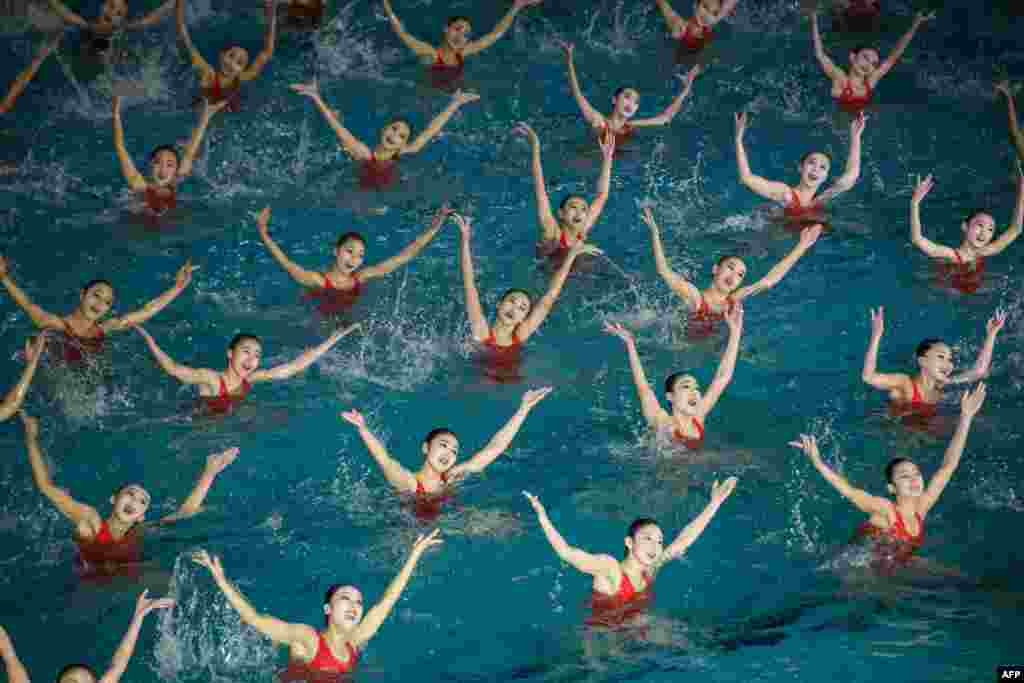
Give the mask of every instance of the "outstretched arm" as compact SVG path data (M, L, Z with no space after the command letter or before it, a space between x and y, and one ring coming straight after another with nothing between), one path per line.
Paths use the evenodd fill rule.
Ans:
M744 138L748 119L746 112L740 112L735 115L736 132L735 137L735 146L740 182L754 192L763 197L781 203L786 203L790 197L790 187L782 182L768 180L752 173L744 144Z
M176 512L161 519L159 524L166 524L193 517L200 511L210 488L218 475L238 457L239 449L235 447L222 452L209 455L203 470L192 491Z
M254 371L250 376L251 382L258 382L288 379L302 372L326 353L341 339L361 326L358 322L345 328L338 330L320 344L307 350L291 361L268 369Z
M5 258L0 254L0 281L6 289L16 304L23 309L37 327L43 329L64 329L63 319L44 310L33 302L17 285L10 276Z
M438 536L440 529L435 529L429 535L420 534L414 544L409 557L398 574L388 586L380 600L368 611L353 633L352 642L357 649L361 649L377 632L391 611L409 582L411 576L423 554L429 548L444 543Z
M175 361L157 345L153 337L139 325L135 329L144 339L158 365L168 374L184 384L196 384L204 386L212 394L219 386L219 375L211 370L193 368L179 364Z
M656 0L656 3L669 29L672 33L673 37L677 38L682 34L685 29L685 20L677 13L676 13L667 0Z
M1021 130L1015 105L1014 97L1008 82L1002 82L996 85L996 90L1004 95L1007 101L1008 127L1011 139L1016 149L1019 162L1024 162L1024 134Z
M82 17L70 9L60 0L49 0L50 7L67 23L73 24L81 28L89 28L90 24Z
M924 237L920 214L920 204L933 187L933 177L929 175L917 183L911 201L911 241L918 249L930 257L951 260L956 259L956 253L954 249L933 242Z
M765 291L775 286L791 269L810 248L816 241L820 235L822 228L821 223L802 229L800 238L797 244L790 253L780 261L762 278L749 286L740 288L732 296L734 301L742 301L748 297Z
M471 332L475 341L482 342L490 336L490 327L484 315L475 280L475 275L470 242L471 241L472 227L471 220L458 214L453 214L453 218L461 230L460 263L462 272L467 314L471 328Z
M961 398L961 413L956 430L946 450L942 464L930 480L918 503L920 514L925 515L937 501L959 464L973 420L983 403L986 395L986 387L984 383L980 383L972 392L964 391Z
M504 426L495 434L484 448L475 454L463 464L452 468L454 474L460 475L464 473L480 473L506 451L532 409L551 392L552 387L546 387L525 392L519 408Z
M125 29L132 30L149 27L156 24L169 14L174 11L176 2L175 0L166 0L163 4L139 19L125 24Z
M39 490L76 528L84 524L98 529L102 521L97 511L93 508L72 498L69 492L56 486L51 478L38 443L38 420L21 411L21 416L25 432L26 445L34 482Z
M511 26L517 14L525 7L538 4L542 0L514 0L513 6L499 22L491 32L474 41L469 42L463 50L463 54L468 56L479 52L491 46L504 35Z
M479 99L479 94L456 90L448 106L433 119L424 131L419 134L413 141L402 149L402 154L410 154L419 152L437 135L458 109L465 104Z
M610 182L612 165L615 152L616 139L615 135L608 135L599 140L599 144L602 154L602 168L597 183L597 192L589 207L586 224L583 230L581 239L586 240L592 228L600 218L610 193Z
M677 74L677 78L683 81L683 87L679 94L675 97L665 110L658 115L654 117L642 119L635 119L630 123L634 127L657 126L665 125L671 122L679 112L685 99L690 93L692 86L694 80L701 70L700 65L694 65L686 75Z
M602 128L605 124L605 117L595 108L589 103L580 86L574 64L574 44L570 42L563 42L562 45L566 57L570 87L574 97L587 123L593 128Z
M815 55L823 71L830 80L834 80L845 76L844 71L838 67L830 58L825 51L820 33L817 10L812 14L811 21L811 25L812 41Z
M156 315L179 296L191 283L192 273L199 268L192 265L190 259L177 271L175 284L162 294L148 303L140 309L118 318L110 319L102 323L102 329L107 333L121 331L144 323Z
M0 404L0 421L6 421L19 411L27 393L28 389L37 367L47 340L44 332L37 335L35 339L25 341L25 354L26 366L18 382L10 390Z
M964 373L949 378L948 383L953 384L970 383L981 379L987 376L990 368L996 338L1006 321L1006 313L1001 309L997 309L992 317L986 323L986 337L981 350L972 369Z
M121 116L121 96L115 95L112 100L113 122L114 133L113 138L116 154L119 160L123 176L133 191L142 191L146 189L147 184L145 179L134 164L125 144L124 131Z
M517 326L516 333L520 341L525 342L543 322L550 312L562 289L576 259L581 253L598 254L603 253L598 249L579 241L573 244L558 270L552 278L548 290L539 301L534 304L528 316Z
M935 12L928 13L918 12L915 16L911 27L900 39L892 51L887 57L872 74L870 78L872 87L891 70L904 53L919 28L922 24L935 18Z
M1002 252L1020 236L1024 222L1024 170L1022 170L1022 161L1018 160L1017 166L1018 170L1017 179L1017 200L1011 224L999 237L983 249L983 255L988 256L995 255Z
M215 71L193 44L191 40L185 16L185 0L176 0L176 21L178 33L188 52L193 66L199 73L200 78L204 79L213 75Z
M209 569L212 577L230 605L238 612L241 620L278 644L283 644L290 647L293 655L300 655L307 659L313 659L319 639L315 630L303 624L288 623L269 615L258 612L226 577L219 557L210 555L206 550L199 550L192 554L192 561Z
M358 274L361 281L365 281L371 279L384 276L403 266L422 251L435 237L449 215L453 212L447 203L439 208L435 214L429 227L396 255L381 262L360 270Z
M202 142L204 135L213 116L229 104L227 98L211 105L210 100L203 98L203 109L196 127L182 156L182 160L178 170L178 178L183 179L191 174L194 161Z
M514 132L527 136L531 146L531 164L538 218L541 231L541 242L557 241L560 234L560 226L551 209L550 197L547 192L541 159L541 152L539 139L534 130L526 122L521 122L514 128Z
M534 509L542 529L549 543L561 559L580 571L593 576L615 574L619 571L618 563L612 556L604 554L592 554L568 544L551 522L544 507L537 497L523 490L524 495Z
M843 173L830 188L819 195L816 201L823 202L831 200L853 188L859 178L861 165L861 140L866 121L863 111L851 121L850 136L851 141L846 166Z
M0 657L3 660L7 676L8 683L31 683L26 670L18 657L13 644L6 631L1 625L0 627Z
M366 161L372 157L372 151L367 145L357 138L345 127L340 122L335 111L331 110L323 100L318 91L318 85L315 81L310 84L294 84L290 86L292 90L313 100L317 107L335 132L341 146L348 155L357 161Z
M903 387L907 380L907 376L903 374L885 374L877 372L877 360L881 338L884 331L884 307L870 310L872 331L862 370L862 381L877 389L892 391Z
M790 442L790 445L805 452L814 466L826 480L830 484L844 497L851 501L858 509L870 515L876 514L886 514L890 503L886 499L874 496L860 489L854 487L842 476L834 471L823 462L814 436L801 434L799 440Z
M246 69L239 76L240 81L249 81L255 79L262 71L273 55L275 46L277 23L277 15L274 0L265 0L264 4L266 21L268 22L263 49Z
M174 599L167 598L152 600L148 599L148 590L144 590L138 599L132 620L115 653L107 670L99 680L99 683L118 683L123 675L134 651L145 616L154 609L163 609L173 607Z
M642 219L650 229L653 250L657 272L673 291L684 300L688 308L695 309L699 306L700 292L696 287L679 274L672 270L664 252L660 236L660 230L654 218L650 207L645 207L642 213Z
M6 113L12 109L17 99L34 77L45 60L57 47L63 36L63 32L58 32L41 43L33 59L27 67L21 71L12 83L6 95L0 103L0 113Z
M670 417L661 406L655 393L651 388L647 380L636 346L634 335L622 325L617 323L606 322L604 328L606 332L620 338L625 344L634 383L641 406L642 412L650 428L657 429L662 422Z
M357 427L359 434L371 455L377 463L388 482L401 493L414 493L417 488L417 481L415 476L392 457L384 445L367 427L364 416L356 410L340 413L343 419Z
M291 260L270 236L268 228L272 210L266 206L256 218L257 225L261 239L274 259L281 265L296 282L305 287L311 288L320 286L324 283L322 275L316 272L307 270L298 265Z
M714 408L722 394L732 379L738 355L739 343L742 332L743 316L742 303L737 302L726 311L725 320L729 328L729 336L727 345L715 374L707 390L702 397L702 416L706 416Z
M391 7L389 0L383 0L383 6L393 29L401 41L420 58L433 60L436 56L436 49L431 45L413 36L405 30L403 25Z
M715 481L712 486L710 501L702 512L687 525L665 550L662 562L670 561L683 555L686 551L700 536L714 517L721 505L734 491L737 481L737 477L730 477L723 482Z

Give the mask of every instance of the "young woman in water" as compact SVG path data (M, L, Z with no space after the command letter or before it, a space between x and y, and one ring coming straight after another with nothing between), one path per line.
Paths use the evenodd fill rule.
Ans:
M59 487L53 482L38 442L39 425L37 419L21 412L28 454L34 481L39 490L74 526L74 538L79 547L79 566L87 574L104 573L116 570L117 565L136 564L142 562L142 545L145 526L145 515L150 505L150 494L139 484L126 484L117 489L109 498L113 508L105 520L95 508L75 500L67 490ZM191 493L173 514L164 517L156 523L162 525L193 517L200 511L210 489L218 475L235 460L239 451L237 447L207 457L205 466Z
M360 164L360 187L364 189L382 189L396 182L398 160L405 155L418 153L436 136L459 108L468 103L479 99L479 95L458 90L454 94L448 106L436 116L418 136L410 142L411 126L405 119L394 119L380 131L378 144L372 149L342 125L336 113L327 106L320 95L317 82L307 84L293 84L290 89L312 99L334 131L342 148L352 159Z
M814 244L820 235L822 227L819 223L802 229L797 245L761 279L751 285L740 287L746 273L746 265L739 256L722 256L712 270L711 286L702 291L676 272L672 270L665 255L660 238L660 231L650 208L646 207L642 214L642 219L650 229L653 250L658 273L669 286L684 302L690 314L688 336L695 338L706 336L715 331L717 322L735 305L754 295L774 287Z
M401 596L423 554L428 548L440 545L443 541L438 537L439 531L435 529L430 534L418 536L403 567L389 585L378 603L364 613L362 593L354 586L338 584L330 587L325 594L323 605L326 626L321 630L305 624L289 623L257 611L226 577L219 557L212 556L202 549L193 554L193 561L209 570L213 579L232 607L238 611L241 620L278 644L289 647L290 665L281 680L306 680L309 675L351 673L355 669L361 652L377 632Z
M696 376L674 371L664 382L666 396L671 408L671 414L662 408L655 393L648 384L633 334L620 324L607 322L604 331L618 337L625 343L634 382L640 402L643 415L649 427L659 433L668 433L674 441L684 444L690 450L699 449L704 439L706 419L732 379L738 354L743 321L743 305L735 305L730 307L724 318L729 330L729 338L717 370L706 392L702 395Z
M155 25L171 12L174 6L174 0L168 0L136 21L126 21L128 5L126 0L104 0L101 6L99 17L92 21L87 20L67 7L61 0L49 0L49 6L67 23L80 27L83 32L83 48L87 56L107 60L111 54L112 41L125 31L141 29Z
M677 75L683 82L683 88L664 111L654 117L641 119L633 119L639 107L639 92L633 88L621 87L616 90L612 98L613 108L610 114L604 115L591 105L583 93L578 81L573 59L574 45L569 42L563 42L562 46L566 56L571 89L585 120L600 138L610 134L616 138L616 149L621 149L622 145L629 140L636 128L644 127L663 126L671 123L680 110L684 100L690 93L693 81L700 72L700 66L695 66L685 75Z
M92 668L84 664L74 664L66 666L58 672L55 683L118 683L124 674L134 651L144 619L152 610L171 608L175 603L172 598L149 599L147 590L141 593L137 601L129 627L103 676L98 678ZM18 658L12 642L4 628L0 625L0 654L6 669L8 683L30 683L30 679L26 670Z
M1016 150L1017 158L1020 163L1024 163L1024 134L1021 130L1015 105L1014 97L1009 81L1002 81L996 85L996 92L1001 94L1006 97L1007 102L1008 128L1012 142Z
M934 243L923 236L920 214L920 204L933 187L933 177L929 175L917 183L911 201L911 241L920 250L930 257L941 261L945 267L943 274L951 286L963 293L974 293L981 286L987 257L999 254L1019 237L1024 226L1024 174L1018 161L1017 190L1017 201L1011 224L998 239L993 241L995 226L994 218L983 210L974 210L961 224L963 239L959 247L954 248Z
M871 335L863 366L862 377L864 382L875 388L889 392L890 405L895 413L907 413L927 417L935 414L936 404L942 399L944 387L948 385L974 382L987 376L991 363L996 338L1006 321L1006 314L999 308L986 324L986 336L973 369L953 376L952 349L938 338L924 339L914 352L919 371L913 376L901 373L889 374L877 372L877 360L881 338L884 331L884 307L871 310Z
M267 25L263 49L250 64L248 51L240 46L224 47L219 54L219 60L217 69L208 63L192 43L185 16L185 0L176 0L176 13L178 33L188 52L194 69L199 77L202 98L213 104L225 102L229 111L238 111L240 104L240 91L242 83L251 81L258 77L273 55L275 46L277 18L273 0L263 0Z
M696 0L693 16L687 20L683 18L673 10L668 0L656 0L659 9L674 39L678 40L683 48L689 52L697 52L704 48L713 38L713 28L735 10L738 0Z
M0 114L8 112L12 110L16 101L34 77L46 59L58 46L63 36L63 31L58 31L46 37L40 44L35 56L28 66L22 70L11 84L5 96L0 102Z
M961 408L956 430L946 450L942 464L926 485L918 465L905 458L895 458L888 463L885 469L888 492L894 495L895 500L876 496L855 487L823 462L814 436L801 434L799 439L788 443L807 454L815 468L839 493L861 511L869 515L869 519L858 529L858 536L874 541L875 569L884 573L909 563L924 540L924 521L957 469L974 418L983 404L986 394L986 384L980 383L972 392L964 390L960 402Z
M79 363L103 350L106 336L146 322L157 314L178 297L191 281L193 272L198 268L188 261L177 271L175 283L171 288L136 311L123 316L103 319L111 310L114 299L114 288L108 280L92 280L82 288L78 305L69 315L61 316L45 311L33 302L13 280L8 270L6 260L0 255L0 282L7 290L16 304L24 310L36 326L43 330L54 330L62 335L62 357L66 363Z
M223 372L205 368L193 368L177 363L157 345L153 337L140 326L134 327L145 340L156 361L165 372L183 384L198 385L201 404L206 414L217 415L229 413L244 400L253 384L260 382L283 380L293 377L303 371L327 352L341 339L357 328L359 323L335 332L320 344L307 350L291 361L263 370L257 369L261 361L262 345L258 337L248 334L238 334L230 342L226 353L228 364Z
M26 365L19 380L9 391L0 404L0 422L10 419L14 414L20 410L26 396L29 386L37 368L47 341L46 331L37 335L34 339L26 340L24 353Z
M366 239L357 232L346 232L338 238L334 249L335 261L331 267L323 271L306 270L292 261L269 235L270 207L264 208L256 219L261 239L273 257L297 283L308 289L310 296L319 300L318 311L328 315L342 312L354 303L366 281L385 276L406 264L433 240L452 210L445 203L436 212L430 226L412 242L394 256L371 266L362 267L366 248Z
M121 115L121 98L114 95L113 105L114 147L121 166L122 173L131 190L142 195L144 209L149 215L159 216L175 208L177 203L177 185L191 174L194 160L213 115L225 107L225 102L213 104L205 102L201 117L182 156L172 145L159 145L149 154L150 177L145 177L138 171L126 147Z
M593 624L612 626L638 614L651 595L651 589L657 573L667 562L679 558L699 538L722 504L735 489L737 478L731 477L720 483L716 480L712 486L710 502L698 516L684 528L668 547L663 547L663 532L654 519L638 518L629 527L624 541L625 549L622 561L608 554L594 554L569 545L555 528L538 498L527 492L523 492L535 511L545 536L559 558L580 571L593 576L592 591Z
M813 12L811 18L812 40L816 57L822 69L831 82L831 94L841 109L852 114L858 114L870 103L874 90L879 82L893 67L903 54L920 26L927 21L934 19L935 13L917 13L910 28L898 42L893 50L884 61L880 63L878 50L870 47L858 47L849 52L849 73L838 66L826 55L820 33L817 12Z
M456 464L460 442L453 431L443 428L433 429L423 439L421 449L424 459L421 468L414 474L392 457L385 446L369 429L362 414L355 410L341 413L342 418L357 427L360 436L391 486L400 493L416 495L416 515L421 519L435 519L440 513L441 504L447 500L450 487L467 474L480 473L506 451L532 409L551 392L551 386L524 392L518 410L484 447L463 463Z
M865 118L862 112L853 118L850 125L850 147L845 170L832 186L819 194L819 189L828 176L832 159L823 152L810 152L801 157L799 164L800 180L796 186L792 187L784 183L763 178L752 173L746 151L744 141L748 120L746 112L740 112L735 115L735 146L740 182L759 196L781 204L786 218L798 220L820 214L824 204L853 188L859 178L861 162L861 139L865 126Z
M532 151L532 170L540 233L538 247L541 253L562 261L574 245L586 241L592 228L600 217L609 195L611 172L616 145L616 136L606 136L599 141L603 159L594 199L589 204L585 198L575 195L566 196L560 204L556 216L546 186L541 159L539 138L528 124L521 122L512 130L528 138Z

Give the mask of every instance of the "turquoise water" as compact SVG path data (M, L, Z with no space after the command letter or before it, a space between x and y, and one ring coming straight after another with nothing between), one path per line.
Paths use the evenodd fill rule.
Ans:
M672 264L703 287L720 255L741 253L753 278L764 274L794 243L736 178L731 115L742 107L753 112L747 143L755 173L792 182L802 153L823 148L845 163L848 123L835 114L795 4L742 1L674 124L640 133L614 166L611 197L592 240L608 254L572 276L555 310L527 348L524 385L488 385L471 355L457 260L458 230L450 224L409 267L373 284L352 315L365 327L294 381L259 385L239 412L218 423L191 418L194 393L162 374L133 332L113 337L102 366L82 375L51 365L40 369L25 407L42 420L42 443L57 482L106 513L109 493L123 481L143 481L155 500L150 517L168 513L186 496L208 453L237 444L242 455L215 483L204 514L149 537L147 584L176 596L177 608L149 618L125 681L269 680L286 657L238 621L205 572L181 557L199 546L221 555L227 574L259 609L290 621L320 624L322 592L333 582L355 583L373 603L399 567L419 528L338 411L357 408L407 468L420 466L419 439L434 426L457 430L465 456L482 446L513 412L526 386L553 385L556 391L533 411L510 449L486 474L463 485L439 522L447 543L423 559L403 598L363 656L357 678L368 680L814 680L975 681L1016 656L1023 592L1014 535L1024 507L1018 492L1021 394L1020 243L989 262L985 288L966 298L935 287L930 264L909 244L908 205L915 174L934 173L938 183L923 207L926 235L955 244L961 218L976 206L989 208L1003 227L1013 209L1014 187L1003 105L990 92L994 77L1021 73L1020 18L962 1L947 2L881 86L866 129L861 182L833 207L832 228L779 286L749 302L736 377L707 423L706 448L697 455L660 447L646 434L621 342L602 333L603 320L622 321L636 332L649 379L658 386L674 370L693 370L704 384L716 369L719 345L686 342L678 303L656 274L638 202L652 202ZM293 258L309 268L327 265L336 236L353 228L367 235L367 263L390 256L420 232L443 199L474 217L477 277L487 313L508 286L542 292L548 272L535 260L536 218L527 146L510 132L515 121L528 120L540 135L550 196L593 192L599 156L568 89L557 37L576 41L578 71L590 100L605 111L620 84L641 90L641 115L661 111L677 88L673 51L653 3L580 5L548 0L523 14L505 39L469 63L466 84L481 93L421 155L402 163L402 189L370 198L355 189L355 170L312 105L285 86L319 76L324 97L367 142L394 115L405 115L417 131L446 104L395 39L376 4L345 4L318 38L286 33L267 72L244 92L243 111L216 119L175 219L155 231L127 212L127 193L114 158L106 81L75 82L75 35L43 68L6 121L1 154L18 168L0 179L0 234L16 281L47 311L70 312L82 283L99 276L114 280L117 311L129 311L167 288L186 256L201 266L190 289L146 327L183 364L221 368L228 339L242 329L264 337L264 365L287 360L331 332L261 245L250 212L273 206L273 235ZM913 457L929 475L942 459L945 441L907 431L883 417L884 399L859 380L871 305L887 307L880 369L909 371L915 344L928 335L948 339L962 368L972 364L993 309L1004 305L1011 316L996 345L988 399L973 427L960 469L929 518L923 556L969 577L861 584L849 578L859 560L839 552L861 519L786 442L809 429L852 481L881 495L884 463L896 454ZM33 487L17 419L1 427L3 497L0 506L0 616L35 680L47 680L71 660L105 666L127 624L138 586L82 586L75 579L69 526ZM660 572L647 638L586 633L582 625L590 580L557 561L520 491L536 492L569 542L597 552L617 552L632 518L656 516L669 538L705 506L712 480L736 475L739 487L685 558ZM125 103L126 142L139 164L154 146L189 136L195 81L166 26L129 39L139 58L118 75L143 80L147 95ZM232 36L254 51L261 41L260 7L192 5L192 37L209 56ZM399 1L396 8L414 34L431 38L448 13L470 14L478 34L491 26L506 6ZM29 319L4 296L5 386L21 373L16 354L32 328ZM6 84L29 58L34 36L8 28L0 73ZM912 7L900 1L879 44L888 50L909 23ZM846 43L824 24L836 60Z

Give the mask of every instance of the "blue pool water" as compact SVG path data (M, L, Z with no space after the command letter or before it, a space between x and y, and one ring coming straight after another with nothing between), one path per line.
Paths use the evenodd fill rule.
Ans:
M149 584L178 598L176 609L149 618L125 681L268 681L286 658L237 619L204 571L182 558L198 546L222 555L226 573L259 609L290 621L320 624L322 592L333 582L355 583L373 603L401 564L419 528L338 411L357 408L407 468L420 467L419 439L434 426L456 429L466 456L484 444L514 411L526 386L553 385L556 391L533 411L510 450L481 477L465 484L440 521L446 544L424 557L404 596L360 661L360 680L719 680L982 681L1017 656L1024 598L1016 533L1021 513L1021 242L990 262L983 291L965 298L935 287L930 264L909 244L908 207L915 174L935 173L938 184L923 206L926 234L957 243L959 220L974 207L990 208L1000 228L1008 223L1015 198L1003 103L991 95L994 78L1022 74L1021 19L1007 9L949 0L882 84L865 133L862 179L833 209L832 228L776 289L749 301L736 377L708 421L706 449L693 455L653 444L643 422L621 343L600 331L609 318L635 329L648 376L657 387L672 370L692 370L706 384L718 363L718 343L687 343L679 303L656 274L638 203L653 203L672 264L704 287L719 256L742 253L752 277L763 275L794 243L736 178L732 115L743 107L753 112L747 143L755 173L795 182L797 159L814 148L834 153L836 175L846 158L847 123L834 112L795 1L742 0L678 119L669 127L641 132L614 165L611 198L591 238L607 254L572 276L552 315L528 345L524 385L484 384L471 353L458 268L458 230L450 224L409 267L373 284L353 314L365 327L294 381L258 386L239 412L219 422L192 419L193 393L161 373L134 332L113 336L102 366L83 375L50 365L40 369L25 408L42 419L41 441L58 483L106 513L109 494L122 481L144 481L154 499L151 517L174 510L213 451L237 444L242 456L216 481L203 514L148 538ZM190 289L146 326L174 359L221 369L227 340L243 329L263 336L265 365L286 360L330 333L262 246L250 213L272 205L274 238L307 268L327 266L336 236L353 228L366 234L368 263L389 256L420 232L443 199L474 217L477 275L487 314L508 286L542 292L548 272L534 259L537 226L527 147L510 129L524 119L539 132L551 198L594 191L599 156L568 89L558 38L574 39L583 89L603 111L620 84L641 90L641 116L664 108L677 88L673 50L654 3L547 1L523 13L506 38L468 64L467 85L481 92L422 154L402 163L402 189L371 198L355 190L355 170L312 105L286 87L319 76L324 97L368 143L391 116L406 115L417 131L446 104L393 36L376 2L344 4L319 37L284 33L271 66L244 94L243 111L215 119L175 221L155 231L131 215L112 146L108 80L77 81L73 32L4 121L1 156L18 168L0 178L0 246L18 283L46 310L70 313L82 283L100 276L114 280L117 311L129 311L168 287L185 257L201 266ZM946 440L909 432L883 417L884 398L859 380L871 307L882 304L888 317L879 368L909 372L914 346L927 335L949 339L961 368L972 364L993 309L1003 305L1011 315L997 343L987 400L974 426L959 470L929 519L923 555L968 577L865 585L850 578L858 560L840 552L861 519L786 442L810 430L852 481L882 495L884 462L898 453L914 458L929 475L941 460ZM19 421L0 426L0 616L35 681L49 680L71 660L105 666L128 622L138 586L83 587L74 578L70 528L32 485ZM712 481L738 475L737 490L685 558L660 572L647 638L611 637L582 628L590 579L559 563L520 491L536 492L569 542L597 552L617 552L632 518L653 515L670 538L705 506ZM153 147L189 136L196 83L167 25L129 38L138 58L117 75L143 81L147 93L124 104L128 147L140 165ZM230 39L257 51L263 30L259 6L190 3L192 37L208 56ZM469 14L480 34L505 11L505 3L396 0L396 9L414 34L432 38L448 14ZM15 356L33 327L23 312L3 296L3 384L12 384L23 366ZM30 57L36 38L13 22L4 27L0 75L6 84ZM899 0L878 43L887 51L909 24L912 7ZM826 40L838 62L850 43L825 22Z

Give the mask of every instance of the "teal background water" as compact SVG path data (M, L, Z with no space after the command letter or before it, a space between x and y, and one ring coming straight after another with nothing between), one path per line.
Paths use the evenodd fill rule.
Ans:
M611 197L592 238L608 255L572 277L550 318L528 345L524 386L483 384L467 340L455 226L448 226L408 268L373 284L353 314L365 327L295 381L258 386L238 414L213 424L190 418L194 393L164 375L132 332L113 337L102 369L83 375L42 367L26 405L42 422L42 443L57 482L105 513L114 486L142 480L154 498L152 517L169 512L187 493L209 452L237 444L242 456L216 481L204 514L148 538L154 588L169 585L180 604L147 624L125 681L269 680L286 656L239 622L205 573L180 557L198 546L222 555L227 574L259 609L288 620L320 624L322 592L333 582L352 582L375 602L420 530L338 411L357 407L407 468L420 466L419 439L434 426L454 428L468 456L504 424L527 386L553 385L556 391L533 411L510 450L484 475L466 484L440 522L447 543L424 558L401 601L366 651L356 678L366 680L839 680L990 681L995 664L1013 661L1022 625L1019 569L1021 356L1020 243L989 262L985 288L968 298L935 287L930 263L909 244L907 212L915 174L935 173L938 184L923 206L926 234L945 243L957 243L959 220L975 206L991 209L1000 227L1009 221L1015 194L1003 103L992 97L993 78L1021 73L1020 19L1005 7L946 1L879 89L865 135L861 181L833 207L833 227L777 288L749 302L736 377L707 423L707 448L695 455L657 445L647 436L620 342L600 332L604 319L623 321L636 331L648 376L658 386L672 370L693 370L705 384L714 372L720 346L685 342L679 304L657 276L637 202L653 203L671 261L703 287L720 255L742 253L752 278L764 274L794 243L736 178L731 115L742 107L753 112L747 144L755 173L794 182L798 157L815 148L833 152L835 176L846 159L847 123L835 114L795 2L743 2L710 53L711 63L672 126L641 132L615 164ZM394 37L375 2L343 5L319 37L284 33L268 71L244 92L243 111L215 119L175 221L154 232L131 215L113 149L105 78L78 83L73 32L4 121L3 156L18 168L0 179L0 243L18 283L47 311L70 313L81 285L96 276L114 280L117 311L129 311L167 288L186 256L201 266L189 290L147 326L165 349L183 364L221 368L228 339L242 329L263 336L265 365L286 360L331 332L261 245L250 212L271 205L275 239L303 266L326 267L336 235L353 228L366 234L368 263L390 256L421 231L442 199L474 217L478 280L488 312L508 286L542 292L547 274L533 256L537 227L526 145L509 131L521 119L539 131L551 198L594 191L599 156L568 89L558 37L577 42L577 67L588 97L604 111L620 84L641 90L641 115L659 112L678 88L673 50L654 4L547 2L522 14L506 38L468 64L466 85L481 92L422 154L402 162L402 189L369 199L354 188L355 170L314 108L286 87L319 76L324 97L367 143L392 116L408 116L417 131L446 103ZM960 368L972 364L993 309L1004 305L1011 316L997 343L988 399L972 431L960 469L928 520L924 556L970 578L859 585L848 576L863 559L839 553L860 518L786 442L809 429L853 482L882 494L884 463L897 453L914 458L929 475L941 460L946 440L916 435L882 417L883 398L859 380L870 307L883 304L888 318L879 367L909 372L915 344L930 335L952 343ZM0 616L35 680L49 680L71 660L105 666L129 620L137 586L81 587L73 576L70 527L32 486L19 423L0 426ZM670 538L705 505L711 482L735 474L740 486L687 556L659 574L649 639L609 638L582 630L589 579L558 562L520 491L536 492L569 542L597 552L617 552L632 518L654 515ZM195 80L166 26L128 38L140 58L117 73L143 82L148 94L125 102L126 142L140 165L153 147L189 136ZM210 59L230 39L258 51L263 28L259 6L191 4L192 37ZM395 7L413 33L433 40L448 14L468 14L481 34L505 11L505 4L398 1ZM0 300L4 343L3 384L15 382L30 321L6 296ZM6 27L0 73L6 84L29 59L37 36ZM878 44L887 51L910 22L912 7L898 1ZM839 62L854 40L835 35L826 24L826 41Z

